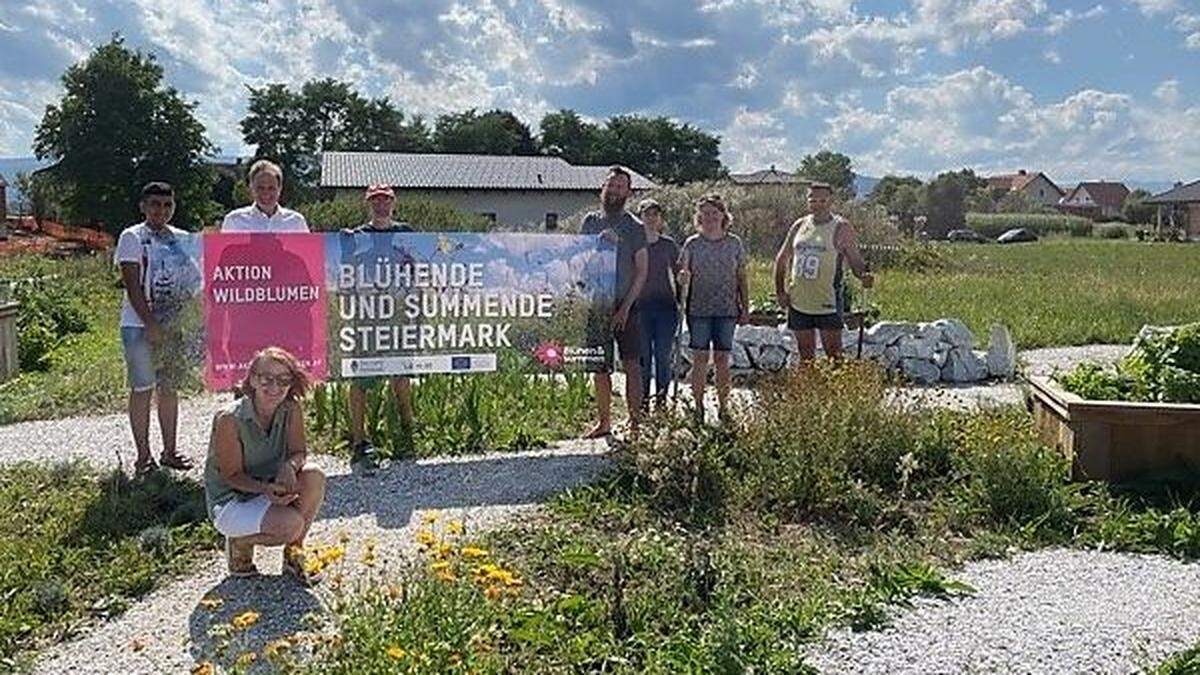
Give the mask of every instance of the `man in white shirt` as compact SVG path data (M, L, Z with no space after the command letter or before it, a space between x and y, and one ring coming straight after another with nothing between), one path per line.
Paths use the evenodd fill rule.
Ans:
M129 387L128 414L137 452L134 471L139 477L156 468L149 446L149 421L152 395L157 394L159 422L163 445L161 465L180 470L190 469L193 462L176 451L176 434L178 403L175 380L178 375L165 363L169 355L158 352L165 344L174 308L200 287L200 273L181 246L181 238L187 233L168 224L175 210L173 189L168 183L152 182L143 187L140 208L146 220L127 228L120 234L113 260L119 266L125 290L121 313L121 334Z
M276 164L268 160L260 159L251 165L248 175L248 184L254 201L251 205L235 209L226 215L221 226L221 232L290 233L299 232L303 233L310 232L304 215L280 205L279 200L282 189L283 177L282 169Z

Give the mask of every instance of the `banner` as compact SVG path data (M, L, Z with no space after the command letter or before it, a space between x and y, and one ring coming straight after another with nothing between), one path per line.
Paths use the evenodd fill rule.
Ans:
M614 306L615 249L596 236L508 233L339 233L299 234L210 234L179 237L181 243L148 268L166 288L174 285L185 290L163 294L164 327L180 338L165 353L176 368L202 371L207 388L225 391L243 380L254 352L273 344L291 351L316 379L480 372L512 367L534 372L595 371L611 368L613 357L610 321Z

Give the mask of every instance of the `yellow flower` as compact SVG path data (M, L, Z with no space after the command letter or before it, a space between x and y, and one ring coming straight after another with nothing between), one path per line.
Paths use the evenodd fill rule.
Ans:
M485 592L486 597L491 600L494 600L500 597L502 593L501 587L494 585L490 585L486 587Z
M435 557L442 559L448 558L454 549L452 545L443 542L438 544L434 552Z
M437 522L438 518L438 514L432 512L428 512L424 514L424 515L422 520L424 524L429 525Z
M319 557L323 565L328 565L338 561L344 556L345 550L343 546L339 545L333 545L320 550Z
M402 648L398 646L392 646L387 648L386 652L388 656L395 660L402 660L406 655L406 651Z
M224 600L218 596L212 595L210 596L206 596L201 599L199 604L206 609L212 611L220 608L224 604Z
M423 528L423 529L417 531L416 536L417 542L423 546L432 546L436 539L432 531Z
M260 614L253 610L248 610L234 617L231 621L231 623L235 629L245 629L253 625L258 621Z
M306 575L313 576L318 574L324 569L324 564L318 556L313 555L304 557L303 569Z
M451 520L446 527L446 533L454 535L462 535L465 531L464 523L460 520Z
M263 653L268 659L274 659L278 657L280 653L289 649L293 646L291 640L287 638L281 638L268 643L264 646Z
M483 558L488 556L489 552L485 549L473 546L462 547L461 551L463 555L469 558Z
M203 661L203 662L196 664L191 670L192 675L215 675L215 666L209 661Z
M457 579L456 575L452 571L448 570L439 570L435 575L439 580L447 582L452 582Z
M373 567L376 562L376 556L373 550L369 549L363 553L361 560L362 564L368 567Z
M444 571L448 570L450 567L450 563L446 561L440 561L432 564L430 566L431 571L437 572Z
M238 656L235 661L235 665L244 668L249 666L257 660L257 654L254 652L245 652Z

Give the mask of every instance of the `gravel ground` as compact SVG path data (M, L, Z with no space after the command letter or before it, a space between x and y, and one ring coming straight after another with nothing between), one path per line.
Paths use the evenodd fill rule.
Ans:
M425 513L437 513L442 521L453 518L464 520L468 534L527 512L552 494L594 478L608 466L603 442L570 442L549 450L445 459L397 462L368 478L350 474L346 462L323 456L317 459L329 476L327 499L310 536L310 544L333 544L344 534L350 537L344 569L348 582L370 570L359 564L363 544L372 540L385 570L370 572L386 574L387 561L397 562L414 551L413 536ZM42 654L33 671L39 673L187 673L195 662L213 658L216 647L208 632L211 627L227 623L236 614L251 608L262 614L257 624L240 635L231 655L249 651L259 652L270 641L311 627L302 621L305 614L319 610L332 592L328 584L306 591L280 574L281 549L259 549L257 563L264 576L256 579L226 579L224 556L214 552L188 577L175 580L147 596L117 619L99 625L82 639L58 645ZM210 612L199 603L210 593L226 600L221 608Z
M1078 645L1099 655L1100 663L1127 663L1135 641L1147 635L1161 651L1187 646L1164 639L1173 632L1181 638L1200 634L1200 625L1192 621L1189 632L1179 628L1184 608L1196 609L1195 595L1177 590L1200 588L1194 568L1159 558L1053 552L967 567L963 577L981 590L976 597L951 603L933 603L910 616L967 607L954 630L939 629L934 637L907 638L934 624L897 625L895 630L851 638L883 640L904 630L904 643L920 646L912 651L880 646L881 660L892 653L943 659L907 672L937 672L943 662L955 673L966 667L1005 668L990 646L1007 644L1014 660L1027 652L1057 667L1083 657L1071 651L1058 658L1054 649ZM343 459L316 457L329 476L327 500L311 535L314 542L333 543L343 532L351 537L348 558L356 559L364 541L375 541L380 560L399 560L413 551L412 535L425 511L465 520L469 530L489 527L528 511L557 491L592 479L608 466L603 443L570 441L545 451L394 463L370 478L351 475ZM50 648L37 661L35 673L186 672L195 661L211 657L214 647L207 630L249 607L261 612L260 622L242 635L236 651L257 650L269 641L304 628L300 618L320 607L329 590L303 591L278 576L279 549L259 553L259 566L267 576L254 580L226 579L223 556L215 552L188 577L169 582L114 620L97 626L82 638ZM135 453L124 414L23 423L0 427L0 465L27 460L78 459L103 469L121 464L129 472ZM213 412L229 398L210 394L182 402L179 425L179 449L198 464L190 473L199 480ZM1092 346L1022 352L1026 372L1043 374L1085 360L1113 361L1125 353L1125 346ZM935 388L903 393L943 404L972 406L1021 401L1018 385L994 385L987 387ZM849 663L850 672L864 672L855 665L870 645L842 648L831 642L828 664ZM1053 671L1023 657L1013 662L1021 672L1085 672L1072 667ZM212 612L198 603L210 592L226 599L224 606ZM1087 556L1077 573L1063 573L1076 556ZM982 654L977 660L953 661L952 654ZM1004 642L1004 625L1010 628L1021 642ZM889 668L905 668L907 661L879 660ZM152 422L152 446L158 454L157 423ZM1128 620L1099 622L1106 614ZM945 644L933 650L924 647L939 641ZM1061 609L1043 616L1042 608Z
M1139 672L1200 641L1200 566L1156 556L1053 549L1019 555L1013 559L970 563L954 577L975 587L976 594L948 600L918 598L911 610L899 612L890 628L857 634L841 628L809 650L809 662L824 673L911 675L977 673L1098 674Z

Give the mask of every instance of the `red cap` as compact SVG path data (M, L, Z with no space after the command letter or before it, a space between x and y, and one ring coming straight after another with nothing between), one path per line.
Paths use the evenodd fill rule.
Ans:
M391 186L384 184L375 184L368 187L365 194L365 199L369 199L375 196L383 195L394 198L395 196L393 189Z

